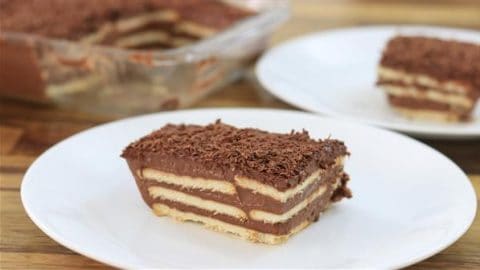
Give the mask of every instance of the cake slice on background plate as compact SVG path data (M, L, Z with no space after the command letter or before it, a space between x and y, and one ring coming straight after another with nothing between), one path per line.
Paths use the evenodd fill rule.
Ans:
M462 121L467 121L471 119L471 114L480 95L480 45L471 43L418 36L397 36L389 40L383 52L378 69L378 78L377 83L387 94L390 105L401 114L409 118L451 122Z

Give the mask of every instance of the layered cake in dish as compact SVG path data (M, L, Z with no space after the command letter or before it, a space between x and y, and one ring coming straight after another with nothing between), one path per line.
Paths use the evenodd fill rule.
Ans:
M383 52L378 70L378 79L377 83L386 92L389 102L399 113L410 118L444 121L467 121L471 118L471 114L480 95L480 45L457 41L417 36L398 36L389 40Z
M152 48L156 49L177 47L190 44L200 39L208 37L240 20L253 14L252 12L217 0L106 0L99 1L93 0L22 0L1 0L0 17L2 31L27 33L39 35L51 38L71 40L89 44L99 44L125 48Z
M124 150L122 156L126 159L144 200L158 216L169 216L181 221L192 221L201 223L212 230L230 233L251 241L272 244L281 243L313 222L333 203L345 197L350 198L351 193L347 186L348 176L343 170L343 161L349 154L343 142L333 139L313 140L306 131L286 134L271 133L251 128L236 128L218 121L205 126L169 124L129 145Z
M163 51L196 44L221 32L254 15L254 11L218 0L10 0L0 0L0 95L30 100L37 102L56 102L70 106L95 107L90 105L93 101L104 106L117 103L115 107L128 112L131 108L154 110L176 107L199 97L204 93L220 85L237 66L244 65L240 61L258 54L260 49L252 46L247 50L251 55L246 54L236 59L229 59L230 63L220 63L215 53L208 52L201 54L193 50L178 51L173 56ZM72 41L68 43L53 42L53 40ZM100 50L94 45L100 45L105 48Z

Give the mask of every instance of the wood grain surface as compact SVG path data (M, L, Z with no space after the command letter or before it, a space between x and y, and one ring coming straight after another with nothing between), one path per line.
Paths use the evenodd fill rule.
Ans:
M0 269L79 269L94 268L105 269L109 267L78 254L56 243L39 230L26 215L20 200L19 188L25 171L38 155L57 142L77 132L113 119L105 116L98 116L46 106L35 105L1 98L0 103ZM382 24L428 24L480 29L480 1L476 0L449 1L445 0L434 1L422 0L393 1L301 0L292 0L292 18L272 38L273 44L307 33L332 28L359 25ZM411 269L480 269L480 218L478 211L473 225L462 238L442 252L410 268ZM261 107L295 109L290 106L274 98L261 89L250 74L247 78L227 87L197 103L194 107ZM439 140L425 140L423 141L451 158L468 174L479 198L480 194L480 140L457 141Z

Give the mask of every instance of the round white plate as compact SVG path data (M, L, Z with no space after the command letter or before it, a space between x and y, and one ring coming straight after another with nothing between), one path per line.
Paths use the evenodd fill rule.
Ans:
M24 177L21 192L22 201L27 212L36 225L52 238L68 248L104 263L123 268L218 268L306 267L325 268L391 268L402 267L422 260L442 250L459 238L468 228L474 217L476 209L476 198L468 178L455 164L437 151L408 137L388 131L338 120L326 119L312 114L277 110L237 109L212 109L153 114L114 122L82 132L54 146L33 163ZM255 127L278 132L288 132L292 129L308 129L313 137L320 138L331 136L345 141L352 154L345 168L351 176L350 186L355 197L342 201L331 208L316 222L281 246L272 246L250 243L225 234L214 232L192 223L179 223L169 218L157 218L143 202L125 161L119 156L123 148L132 141L167 123L194 123L205 124L218 119L239 127Z
M293 105L306 110L342 118L346 118L407 133L415 136L429 138L467 138L480 137L480 106L477 106L472 122L459 124L451 123L439 123L412 121L395 114L391 109L383 92L375 86L377 65L381 56L381 52L388 39L397 34L424 35L445 38L449 38L480 43L480 32L445 28L401 26L384 26L382 27L362 27L321 32L289 41L271 50L261 58L257 65L256 72L259 81L266 89L279 98Z

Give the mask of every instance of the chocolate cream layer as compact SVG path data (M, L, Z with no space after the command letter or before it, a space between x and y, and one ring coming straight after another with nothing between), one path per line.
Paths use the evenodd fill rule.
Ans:
M451 110L451 106L449 104L419 99L407 97L401 97L390 95L388 97L390 103L397 106L415 109L424 109L442 111L447 111Z
M414 82L408 83L404 81L400 80L383 79L380 77L376 84L380 86L392 86L404 88L412 88L420 92L434 91L441 94L446 95L455 95L459 97L462 97L474 100L479 97L479 93L473 92L451 91L446 89L438 86L427 86L418 82Z
M462 108L467 111L471 109L475 104L476 99L466 96L462 94L452 93L447 93L439 91L433 90L421 90L414 86L407 86L392 84L381 84L382 88L388 95L393 96L400 98L409 98L428 101L445 104L451 106Z

